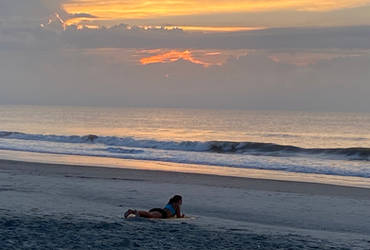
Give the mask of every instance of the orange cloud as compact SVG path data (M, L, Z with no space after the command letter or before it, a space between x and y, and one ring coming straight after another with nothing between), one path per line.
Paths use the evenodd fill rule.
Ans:
M175 62L179 60L183 60L206 67L213 66L221 66L231 57L237 58L242 55L247 55L247 51L243 50L244 51L238 50L230 51L224 50L220 51L204 50L173 50L158 49L154 50L143 50L138 53L143 55L140 60L140 64L144 65L156 63L170 63Z
M149 1L137 0L65 0L62 8L68 13L72 15L77 15L83 13L93 16L94 18L87 16L65 20L65 25L99 25L112 26L116 24L123 23L134 25L167 24L175 25L166 27L177 27L189 31L217 32L238 31L242 31L261 28L241 27L243 24L255 26L275 26L276 22L276 18L272 17L260 22L248 21L244 22L239 18L237 22L227 18L224 20L216 17L219 15L232 15L238 13L257 13L262 12L267 13L276 11L317 12L327 12L340 9L353 8L370 5L370 0L319 0L315 1L309 0L267 0L263 1L259 0L153 0ZM280 19L285 25L294 26L294 20L289 20L288 25L285 16L281 13ZM190 26L186 18L195 15L209 16L202 19L192 19ZM304 21L309 25L315 20ZM216 23L215 27L203 26ZM318 25L324 24L317 20ZM360 24L364 17L360 18Z
M188 61L195 64L199 64L204 66L206 67L210 66L210 63L194 58L189 50L182 51L172 50L170 51L165 53L143 58L139 62L144 65L148 64L159 63L166 63L173 62L177 61L181 59Z
M224 65L229 59L234 58L238 59L241 56L246 56L251 51L247 50L215 50L211 49L207 50L197 49L199 50L189 49L165 49L165 48L141 50L136 49L118 48L95 48L93 49L69 49L64 51L73 54L79 53L82 55L92 57L96 57L108 64L128 64L132 65L134 64L145 65L157 63L171 63L182 60L205 67L216 66L214 65L220 66Z
M106 19L133 19L152 18L168 16L221 13L246 12L271 11L278 10L297 10L320 11L325 11L344 8L358 7L363 5L370 4L370 0L322 0L318 1L306 0L295 1L289 0L268 0L264 1L248 0L154 0L150 1L136 0L68 0L63 6L66 11L73 14L78 13L86 13Z

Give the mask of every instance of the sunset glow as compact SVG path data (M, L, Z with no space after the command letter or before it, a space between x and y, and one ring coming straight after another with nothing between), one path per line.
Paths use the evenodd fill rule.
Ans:
M178 28L185 31L193 31L212 32L229 32L244 31L261 30L265 28L263 27L235 27L229 26L231 27L223 26L178 26L164 26L164 28L169 29L173 29Z
M139 52L144 55L140 60L140 64L144 65L158 63L171 63L183 60L206 67L213 66L222 66L230 57L237 58L243 55L247 55L247 51L242 51L238 50L230 51L225 50L221 51L205 50L170 50L158 49L156 50L146 50Z
M300 52L291 51L279 52L272 52L249 50L216 50L184 49L168 49L164 48L143 50L137 49L113 48L102 48L100 49L87 49L82 51L82 55L98 58L108 64L117 64L142 65L175 63L181 60L207 68L211 66L223 66L233 59L237 61L240 57L251 56L262 56L269 59L275 63L293 65L301 67L307 67L324 61L328 61L341 58L351 58L358 57L362 55L369 54L370 52L366 50L354 50L346 52L336 50L326 51L317 50ZM65 51L72 55L79 52L75 50Z
M213 13L233 12L256 11L269 11L279 9L306 10L317 11L323 11L348 7L354 7L363 5L369 3L370 1L366 0L339 0L311 1L307 0L297 1L284 0L280 1L275 0L261 1L255 1L249 0L245 1L239 0L218 0L217 2L208 0L196 1L192 0L186 1L135 1L125 0L121 1L113 0L104 1L100 0L71 0L64 4L64 9L70 13L88 13L99 17L112 18L144 18L151 17L166 16Z
M197 15L204 15L225 13L260 12L284 10L303 11L328 11L345 8L350 8L362 6L370 3L370 0L335 0L315 1L307 0L297 1L283 0L279 1L275 0L262 1L246 0L248 1L236 0L229 1L225 0L212 1L208 0L196 1L192 0L186 1L181 0L177 1L153 1L109 0L105 1L99 0L68 0L63 6L64 10L71 14L85 13L98 17L94 20L129 20L152 19L167 17ZM191 28L194 30L202 28Z
M199 64L204 66L207 67L211 65L211 64L201 60L199 60L193 57L190 51L186 50L184 51L179 51L173 50L166 53L143 58L139 62L144 65L148 64L157 63L163 63L174 62L180 60L180 59L188 61L195 64ZM218 64L219 63L215 64L218 65Z

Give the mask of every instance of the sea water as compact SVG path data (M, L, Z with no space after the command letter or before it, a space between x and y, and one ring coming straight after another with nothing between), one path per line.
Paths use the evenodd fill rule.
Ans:
M197 164L201 166L220 166L232 169L239 168L260 169L299 173L322 174L340 176L350 176L370 178L370 113L336 113L285 111L215 110L178 109L166 108L121 108L42 106L0 106L0 150L24 152L35 152L47 156L51 154L143 160L189 164Z

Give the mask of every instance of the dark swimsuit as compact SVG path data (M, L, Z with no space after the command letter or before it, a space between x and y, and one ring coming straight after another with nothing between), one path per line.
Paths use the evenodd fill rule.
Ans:
M154 208L149 211L150 212L157 212L161 213L163 219L169 218L168 214L167 210L168 211L172 214L170 215L173 216L176 214L176 210L174 208L172 204L167 204L164 209L160 208Z
M149 211L150 212L157 212L161 213L163 219L164 217L164 219L168 218L168 216L166 210L161 208L154 208Z

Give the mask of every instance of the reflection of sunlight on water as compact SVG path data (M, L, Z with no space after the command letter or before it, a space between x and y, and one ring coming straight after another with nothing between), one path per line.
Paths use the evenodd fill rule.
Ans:
M131 160L103 157L97 157L64 155L46 154L0 150L0 159L33 162L57 164L63 164L79 166L88 166L112 168L134 169L141 170L163 171L187 173L225 176L262 179L289 181L309 182L316 183L321 183L345 186L353 186L370 188L370 184L368 178L352 177L336 176L320 174L316 174L296 173L280 171L249 169L233 168L218 166L212 166L154 161L135 160Z

